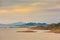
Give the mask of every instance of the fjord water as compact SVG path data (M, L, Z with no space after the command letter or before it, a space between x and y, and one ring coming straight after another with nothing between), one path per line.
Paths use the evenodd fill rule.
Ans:
M27 30L27 28L0 28L0 40L60 40L60 34L52 33L48 33L49 30L34 30L38 32L30 32L32 33L28 32L30 33L24 32L17 32L15 31L20 31Z

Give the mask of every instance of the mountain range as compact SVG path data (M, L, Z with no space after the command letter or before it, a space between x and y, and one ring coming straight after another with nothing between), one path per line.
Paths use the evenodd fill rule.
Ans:
M43 23L35 23L31 22L27 23L21 22L15 22L17 23L5 24L0 24L0 26L47 26L49 24Z

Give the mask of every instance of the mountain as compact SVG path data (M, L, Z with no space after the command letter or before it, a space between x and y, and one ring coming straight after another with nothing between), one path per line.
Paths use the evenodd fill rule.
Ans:
M17 23L5 24L0 24L0 26L16 26L21 25L26 23L23 22L15 22Z
M36 26L36 23L26 23L21 26Z
M6 24L0 24L0 26L6 26Z
M47 26L49 24L43 23L27 23L25 24L21 25L23 26Z
M43 23L37 23L37 26L47 26L49 24Z
M17 23L5 24L0 24L0 28L2 26L9 26L18 27L16 26L21 27L29 27L34 26L32 27L37 26L47 26L49 24L43 23L35 23L31 22L29 23L19 22L15 22Z
M26 23L22 22L15 22L17 23L8 24L8 26L18 26Z

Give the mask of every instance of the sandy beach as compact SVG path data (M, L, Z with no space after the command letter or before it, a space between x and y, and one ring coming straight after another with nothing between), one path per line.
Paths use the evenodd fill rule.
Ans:
M33 33L32 31L32 33L20 32L15 32L18 31L26 30L26 28L0 28L0 40L60 40L60 34L52 33L48 33L48 30L35 30L38 31Z

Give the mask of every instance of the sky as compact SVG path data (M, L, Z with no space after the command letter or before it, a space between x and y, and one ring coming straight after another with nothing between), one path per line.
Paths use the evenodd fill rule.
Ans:
M60 22L60 0L0 0L0 23L9 23L22 22L34 22L47 23L56 23Z

